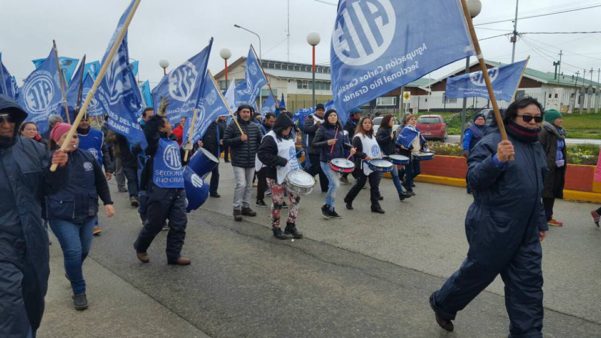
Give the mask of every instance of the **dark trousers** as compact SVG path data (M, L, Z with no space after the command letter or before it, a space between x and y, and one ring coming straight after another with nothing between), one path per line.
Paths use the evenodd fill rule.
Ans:
M209 193L212 195L218 194L217 193L219 182L220 175L219 172L219 165L217 165L211 172L210 187Z
M257 190L257 200L263 200L268 187L265 172L263 169L256 173L258 179Z
M228 162L229 160L230 147L226 145L223 145L224 161Z
M362 171L357 174L355 183L349 191L344 199L345 203L352 203L358 194L365 185L368 180L370 184L370 195L371 207L375 208L379 207L379 198L380 196L379 185L381 178L381 174L378 172L372 172L368 177Z
M130 198L132 196L138 197L138 189L137 168L135 167L131 167L123 166L122 169L125 176L127 180L127 186Z
M146 252L149 247L156 236L162 229L165 224L166 220L169 220L169 230L167 236L167 241L166 252L168 263L174 263L181 256L181 252L185 238L187 222L186 207L186 198L184 189L168 189L162 188L152 185L147 192L147 198L146 221L135 242L134 247L137 252Z
M414 178L418 176L421 172L420 161L412 158L409 164L405 165L404 172L404 185L407 191L412 192L413 190L413 186Z
M0 294L2 295L0 301L0 337L28 337L28 334L33 332L30 322L29 316L34 314L29 310L38 309L43 309L43 294L39 299L40 303L33 301L22 288L32 281L25 276L24 271L11 262L7 261L0 261ZM41 312L34 315L41 317Z
M552 219L553 217L553 210L554 206L555 198L543 198L543 203L545 211L546 219L548 221Z
M314 176L318 174L319 174L319 180L320 184L321 192L327 192L328 190L328 179L321 168L320 163L320 155L318 154L309 154L310 164L311 164L308 170L307 171L310 175Z

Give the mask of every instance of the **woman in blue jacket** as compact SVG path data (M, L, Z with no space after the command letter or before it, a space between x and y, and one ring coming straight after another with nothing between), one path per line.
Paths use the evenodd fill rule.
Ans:
M59 123L52 130L50 136L51 149L57 150L64 142L69 142L66 152L69 153L69 161L66 167L68 174L68 180L59 189L47 197L47 216L51 229L59 241L63 252L66 276L71 283L73 294L73 303L76 310L85 310L88 306L86 294L86 284L83 276L82 265L89 252L93 236L93 228L97 221L98 205L98 196L103 201L107 217L112 217L114 213L113 204L105 175L100 165L92 154L87 151L78 149L79 140L76 133L71 140L65 140L71 125L64 123Z

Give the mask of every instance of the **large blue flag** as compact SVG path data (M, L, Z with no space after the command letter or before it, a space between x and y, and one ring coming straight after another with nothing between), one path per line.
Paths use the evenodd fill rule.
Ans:
M162 79L156 87L152 91L152 95L155 109L158 109L162 98L167 98L169 102L166 112L166 116L173 125L177 124L181 117L191 117L193 111L198 105L198 101L200 97L200 93L203 82L212 45L213 39L211 38L207 47L184 63L171 71L166 75Z
M59 57L59 62L65 78L66 83L68 84L72 77L76 69L79 60L74 58L66 57ZM36 69L40 67L45 60L46 59L36 59L32 61Z
M450 63L474 54L460 0L340 0L331 45L332 88L336 104L344 113L400 87Z
M85 54L80 64L71 81L66 94L68 106L80 108L81 104L84 97L82 92L83 88L84 75L85 63Z
M195 143L203 137L209 125L213 122L220 116L225 115L229 115L229 109L227 104L217 88L210 72L206 71L202 93L198 108L197 117L194 127L194 133L192 138L192 142ZM185 133L184 140L184 144L187 140L187 135L189 128L189 124L192 119L188 117L184 129Z
M104 116L104 110L100 102L96 99L96 95L95 95L88 106L87 115L92 116ZM84 79L82 89L82 103L87 96L87 95L93 86L94 82L93 76L89 73L87 73Z
M488 71L493 87L494 92L496 99L506 101L511 101L518 86L524 70L527 64L528 60L524 60L519 62L489 69ZM445 96L448 98L481 97L489 99L488 91L481 71L471 73L453 77L447 79Z
M266 113L270 112L274 113L276 109L276 103L274 98L273 95L269 94L263 103L262 102L261 113L264 117Z
M39 132L43 134L48 130L48 118L51 113L58 113L62 99L59 70L58 70L55 50L53 48L49 55L40 66L29 75L22 86L19 91L18 100L19 104L25 109L28 114L27 121L31 121L37 124Z
M268 83L267 79L264 74L258 58L256 54L252 45L251 45L246 62L245 77L246 82L246 86L245 93L248 95L243 98L249 104L255 106L255 102L259 96L262 87Z
M16 82L13 77L5 66L2 62L2 55L0 52L0 93L8 96L14 99L17 97L18 89L16 86Z

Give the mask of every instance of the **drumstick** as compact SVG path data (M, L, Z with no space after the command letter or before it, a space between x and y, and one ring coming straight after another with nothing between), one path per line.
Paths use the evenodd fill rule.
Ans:
M335 142L331 145L330 154L334 153L333 152L333 150L336 142ZM334 139L337 140L337 139L338 129L339 131L338 127L336 127Z

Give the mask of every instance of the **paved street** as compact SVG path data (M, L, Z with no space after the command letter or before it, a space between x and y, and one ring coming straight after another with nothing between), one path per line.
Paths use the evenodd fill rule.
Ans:
M131 336L182 337L260 337L430 337L445 336L435 323L426 299L461 262L467 249L462 220L471 198L463 189L418 183L415 197L402 203L395 199L391 181L383 180L383 207L387 213L382 216L370 213L368 190L362 191L354 204L356 210L348 211L339 203L342 220L322 220L319 209L324 195L317 191L303 199L299 227L307 238L294 241L277 241L270 234L268 208L258 209L259 216L237 224L231 217L232 179L231 167L221 163L221 199L211 199L199 210L190 215L184 254L192 258L193 264L187 267L167 267L164 253L166 233L159 234L149 251L151 262L143 266L136 260L132 244L141 225L135 211L127 206L125 194L114 193L118 215L112 219L100 219L106 227L105 233L94 241L90 259L85 264L90 308L80 314L73 310L70 303L70 289L63 275L61 254L54 238L52 248L52 270L46 315L38 336L100 337ZM592 223L588 213L595 205L558 201L556 215L566 223L565 228L552 229L544 243L545 305L545 334L549 337L601 337L601 233ZM458 315L454 337L499 337L507 335L508 320L504 308L502 283L498 279L465 310ZM350 186L343 186L337 197L340 202Z

